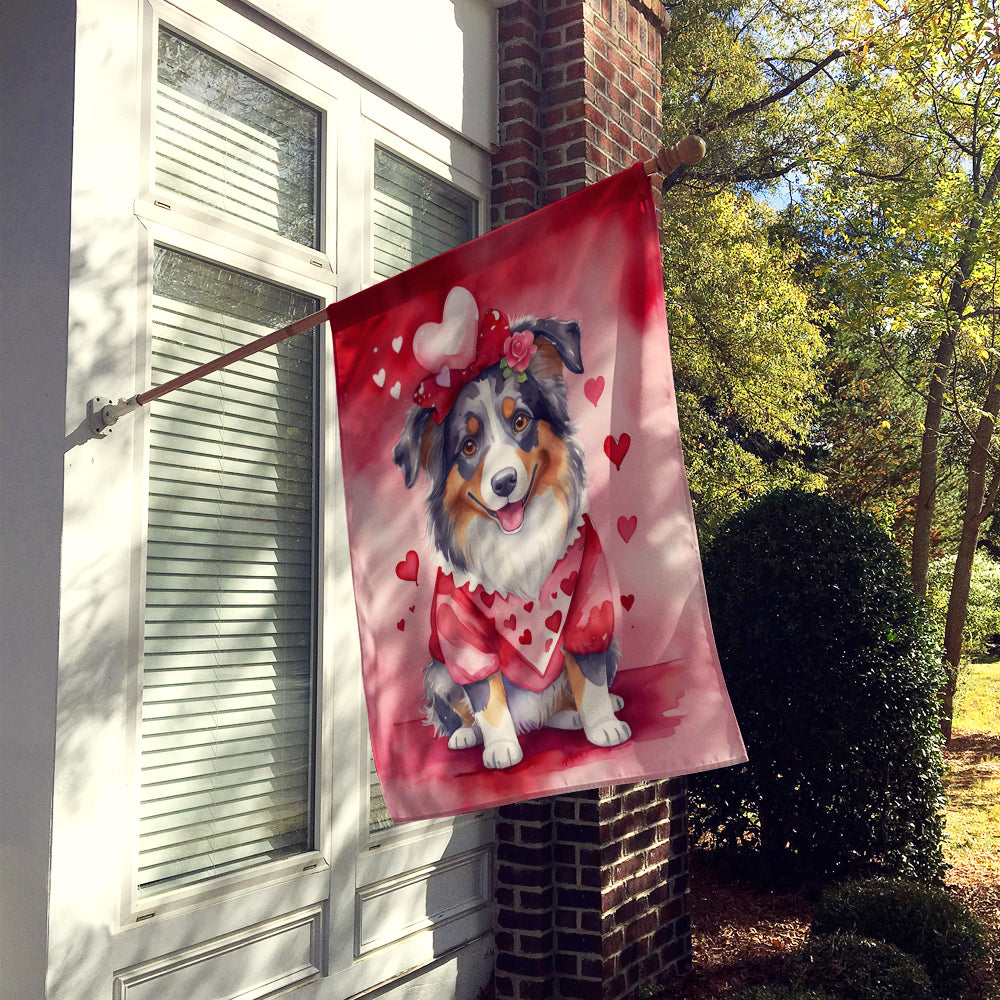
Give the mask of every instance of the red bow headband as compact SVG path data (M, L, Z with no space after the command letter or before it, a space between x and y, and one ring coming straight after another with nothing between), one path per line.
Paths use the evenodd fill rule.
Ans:
M414 335L413 351L418 361L429 373L418 385L413 397L417 405L432 409L435 422L440 423L450 410L463 387L476 378L487 368L500 361L504 379L513 375L520 381L526 380L524 373L537 348L532 330L518 331L512 334L507 316L497 310L488 310L476 332L474 323L479 313L470 292L457 286L451 290L446 300L442 322L423 324ZM448 363L458 361L457 367Z

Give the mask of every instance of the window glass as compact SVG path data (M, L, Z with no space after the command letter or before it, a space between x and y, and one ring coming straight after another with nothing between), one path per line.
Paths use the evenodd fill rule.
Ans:
M318 186L320 117L319 112L161 26L159 38L154 157L156 186L163 191L172 191L252 225L310 247L318 247Z
M173 392L150 405L149 505L142 699L139 895L184 885L311 849L315 680L316 487L314 465L316 430L316 330L287 340ZM319 308L314 298L170 249L155 248L151 384L157 385Z
M381 147L376 146L373 215L374 271L379 278L389 277L468 241L477 235L477 201L461 190Z

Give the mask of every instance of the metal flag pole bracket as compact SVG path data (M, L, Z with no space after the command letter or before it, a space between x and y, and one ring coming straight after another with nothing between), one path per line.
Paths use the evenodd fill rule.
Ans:
M136 395L126 400L121 398L116 402L108 398L97 396L87 401L87 414L88 422L92 435L96 437L106 437L111 431L113 426L122 415L138 408L140 404Z

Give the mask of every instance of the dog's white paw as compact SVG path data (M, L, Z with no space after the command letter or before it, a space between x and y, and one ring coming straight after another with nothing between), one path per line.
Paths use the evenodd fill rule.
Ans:
M448 740L448 748L454 750L461 750L473 748L482 742L482 735L476 727L460 727L454 731Z
M630 738L631 730L626 722L613 717L591 726L584 726L585 737L594 745L605 747L617 746Z
M584 727L578 712L570 710L563 710L552 714L545 723L546 727L563 730L578 730Z
M619 696L611 693L610 697L613 710L616 713L624 708L624 700Z
M485 767L493 769L504 769L518 764L523 758L523 751L518 743L506 740L497 740L492 742L484 748L483 761Z

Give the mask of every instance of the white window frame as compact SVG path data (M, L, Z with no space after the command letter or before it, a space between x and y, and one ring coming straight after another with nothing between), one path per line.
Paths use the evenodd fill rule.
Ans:
M140 342L135 355L136 385L148 386L153 243L207 259L316 296L322 305L372 284L371 231L375 142L477 199L480 233L488 226L489 161L487 153L392 99L372 92L350 73L313 57L230 8L207 0L183 0L183 8L164 0L144 4L142 47L143 96L141 182L133 211L143 227L138 256ZM491 883L493 812L403 825L369 835L367 754L369 749L347 541L341 464L338 455L332 340L325 325L319 337L319 541L323 569L318 580L314 851L139 900L134 870L138 806L138 757L149 426L142 410L135 414L135 490L129 654L127 741L131 763L125 795L132 816L123 839L128 849L123 865L118 927L111 949L123 983L141 976L150 963L158 969L166 954L291 913L314 912L324 940L316 963L324 982L323 997L343 997L391 980L491 931ZM179 195L158 193L153 183L151 114L159 20L166 26L321 110L320 249L305 247L231 221ZM431 880L453 875L467 897L431 914L416 911L383 934L371 925L384 901L413 900Z

